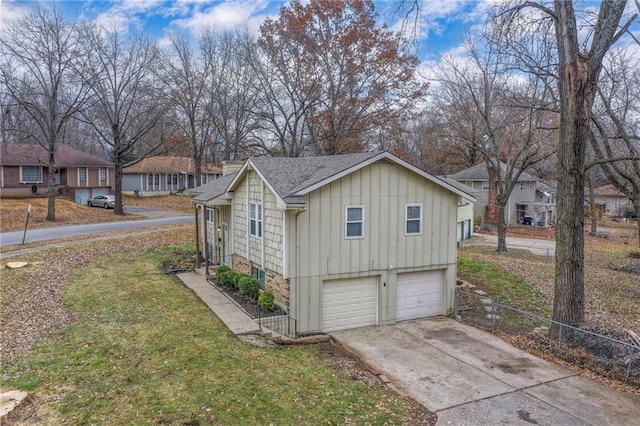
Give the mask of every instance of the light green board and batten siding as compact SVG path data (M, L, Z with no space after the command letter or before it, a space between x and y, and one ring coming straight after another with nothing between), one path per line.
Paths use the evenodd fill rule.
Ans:
M305 195L306 208L303 212L287 211L288 245L296 250L288 250L288 263L291 277L291 314L298 320L299 328L307 332L320 331L322 327L321 311L323 281L361 277L376 276L378 280L378 322L382 324L396 322L396 278L398 273L434 269L443 269L447 289L443 289L443 314L450 305L450 293L455 282L456 242L456 221L459 196L403 167L382 161L356 171ZM346 205L363 205L365 217L363 239L345 239L345 209ZM405 204L421 203L423 207L422 235L405 235Z

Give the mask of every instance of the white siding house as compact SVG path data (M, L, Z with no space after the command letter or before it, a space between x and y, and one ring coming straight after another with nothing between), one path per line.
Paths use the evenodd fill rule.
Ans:
M475 201L472 196L386 152L303 158L277 158L261 157L248 159L238 172L203 187L203 192L194 199L199 210L214 211L212 225L201 224L201 237L209 242L212 263L224 263L263 280L265 289L274 293L277 301L298 322L298 332L302 334L380 324L391 324L400 320L447 313L452 305L452 294L456 277L456 250L457 212L462 200ZM224 220L231 221L231 242L217 236L224 232Z

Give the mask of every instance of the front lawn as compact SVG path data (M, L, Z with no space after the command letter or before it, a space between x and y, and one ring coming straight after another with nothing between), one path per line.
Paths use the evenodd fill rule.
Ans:
M27 352L2 361L1 388L28 390L32 396L30 405L16 414L30 415L29 422L47 424L201 424L308 424L415 424L426 416L422 407L375 382L358 380L356 375L340 371L316 346L264 348L244 343L229 333L216 316L173 276L163 274L157 265L173 251L173 248L151 250L147 249L97 257L71 274L62 287L64 306L76 320ZM16 284L20 282L19 274L32 274L27 267L24 272L12 271Z

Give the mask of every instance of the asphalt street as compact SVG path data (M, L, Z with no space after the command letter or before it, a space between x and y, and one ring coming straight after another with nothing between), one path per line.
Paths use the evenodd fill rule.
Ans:
M24 231L17 231L0 233L0 246L4 247L8 246L19 245L23 244L23 235L25 238L24 244L35 242L106 233L110 232L123 231L146 227L152 227L185 223L193 222L193 215L175 215L175 216L129 221L79 225L73 225L32 229L28 229L25 236Z

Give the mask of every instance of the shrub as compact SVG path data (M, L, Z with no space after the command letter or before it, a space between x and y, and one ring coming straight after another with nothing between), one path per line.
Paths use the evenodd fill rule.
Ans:
M260 290L260 281L256 279L249 276L243 276L239 281L239 287L240 291L250 299L255 300L258 298Z
M263 291L260 295L258 299L258 302L260 305L270 309L273 309L275 306L275 299L273 293L272 293L268 291Z
M217 275L218 280L222 285L226 287L233 288L235 287L235 277L237 274L232 270L228 270L226 271L218 272Z
M231 271L232 269L228 266L223 264L218 267L216 271L217 274L224 272Z
M244 278L250 278L252 277L245 273L237 273L234 278L234 287L238 289L240 289L240 280Z

